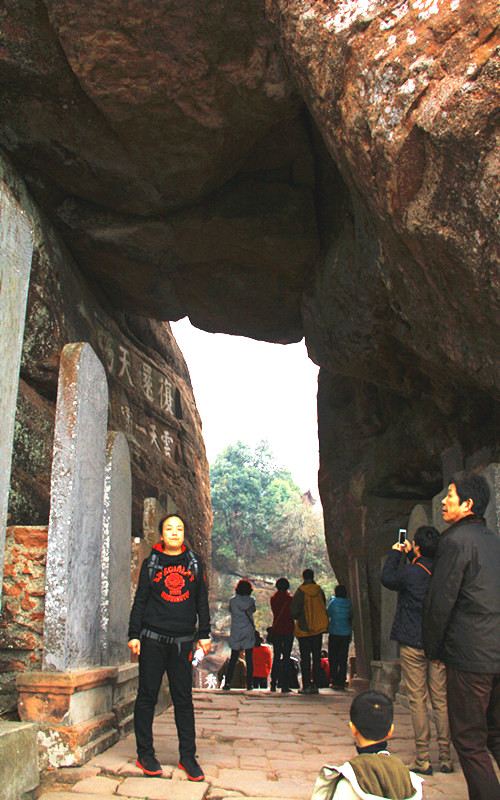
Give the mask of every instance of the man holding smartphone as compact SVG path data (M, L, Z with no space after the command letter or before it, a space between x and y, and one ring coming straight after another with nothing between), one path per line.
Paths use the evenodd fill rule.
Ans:
M492 764L490 753L500 766L500 538L487 528L484 518L491 492L483 475L465 473L452 478L442 502L442 518L450 526L442 533L430 589L426 599L424 617L424 635L425 651L430 658L442 658L446 665L451 734L467 782L470 800L500 800L500 784Z
M422 622L424 601L432 575L434 557L440 537L437 530L430 526L422 526L416 531L413 543L406 539L406 530L400 529L398 538L387 558L382 571L381 582L387 588L398 593L397 607L390 638L399 642L402 679L409 702L415 737L416 759L410 770L426 775L433 775L433 769L430 758L430 743L431 733L427 707L429 698L433 709L438 741L440 771L446 773L453 772L450 751L450 741L446 695L446 671L443 662L427 659L423 649Z

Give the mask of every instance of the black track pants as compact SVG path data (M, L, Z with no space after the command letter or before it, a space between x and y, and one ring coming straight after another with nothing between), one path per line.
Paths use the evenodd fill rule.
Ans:
M141 640L141 651L139 659L139 688L134 710L134 725L138 756L154 754L152 729L155 707L163 675L167 673L174 709L174 713L178 736L180 757L196 756L194 711L192 697L192 642L187 642L180 644L180 652L177 644L164 644L148 638Z

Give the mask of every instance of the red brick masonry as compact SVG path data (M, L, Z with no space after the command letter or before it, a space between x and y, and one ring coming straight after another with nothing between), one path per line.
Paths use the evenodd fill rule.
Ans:
M2 600L2 611L0 615L0 709L6 711L16 707L15 675L21 672L40 669L42 663L45 590L45 572L48 531L47 526L10 526L6 531L5 561Z

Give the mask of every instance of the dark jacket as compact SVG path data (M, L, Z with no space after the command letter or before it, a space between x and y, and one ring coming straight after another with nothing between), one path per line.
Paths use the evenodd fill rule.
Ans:
M433 560L427 557L422 556L409 561L406 554L396 550L391 550L384 565L381 576L381 582L388 589L398 592L397 606L390 637L401 644L423 649L422 627L423 607L425 597L430 583L433 566Z
M283 591L277 590L272 596L270 600L273 616L272 631L273 635L292 635L294 630L294 623L290 611L292 600L292 595L287 591Z
M488 530L483 519L472 516L468 516L454 524L442 534L434 564L433 576L424 609L424 645L427 656L432 659L439 658L449 665L463 671L482 673L500 673L500 538Z
M198 638L208 638L210 633L210 621L207 589L204 568L198 557L198 576L190 568L190 557L186 548L177 556L166 555L159 544L153 548L158 555L159 565L150 579L148 571L148 558L143 561L136 592L130 616L128 639L138 639L143 628L149 629L156 633L172 636L180 636L195 635L197 620L199 629Z

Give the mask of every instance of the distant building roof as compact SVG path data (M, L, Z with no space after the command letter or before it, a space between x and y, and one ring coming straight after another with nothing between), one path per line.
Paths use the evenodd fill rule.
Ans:
M310 490L307 490L306 492L301 495L301 499L304 504L305 505L312 506L316 504L316 500L313 496Z

